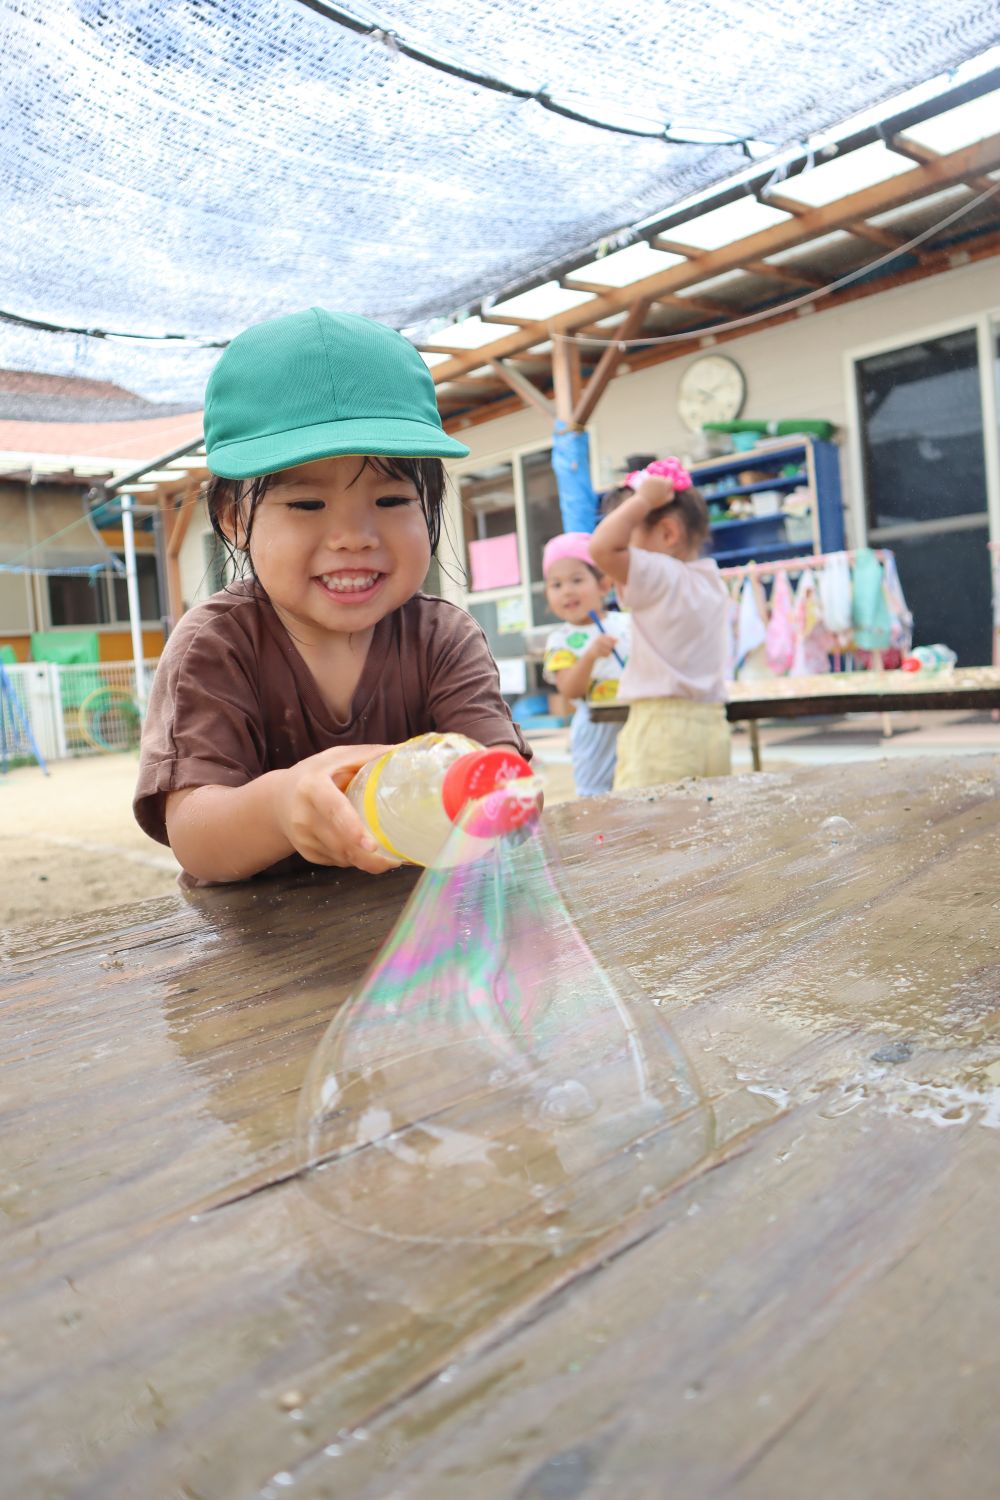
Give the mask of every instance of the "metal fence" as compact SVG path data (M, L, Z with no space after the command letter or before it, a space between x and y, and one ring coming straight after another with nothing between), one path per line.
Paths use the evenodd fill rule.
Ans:
M136 691L136 674L132 661L77 665L30 663L7 666L7 675L43 758L49 760L131 749L138 745L142 721ZM156 665L155 660L143 664L147 693ZM31 759L30 752L20 758Z

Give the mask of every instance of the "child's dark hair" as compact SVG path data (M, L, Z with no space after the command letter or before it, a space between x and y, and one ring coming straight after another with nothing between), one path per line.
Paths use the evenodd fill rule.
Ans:
M672 500L650 511L641 523L645 530L650 530L669 514L675 514L680 518L690 542L702 544L709 536L711 525L706 502L698 489L692 486L685 490L675 492ZM632 497L635 492L629 485L621 485L604 493L601 503L601 516L607 516L626 500Z
M235 481L212 475L206 485L205 496L210 521L214 532L226 550L237 577L255 576L249 548L255 513L270 486L280 478L280 474L267 474L245 481ZM425 457L398 458L379 456L364 456L359 458L358 478L366 467L389 479L407 480L415 484L426 524L432 556L436 553L441 531L443 502L446 480L444 466L440 459ZM239 517L238 530L234 525L235 539L226 532L224 521L235 516Z

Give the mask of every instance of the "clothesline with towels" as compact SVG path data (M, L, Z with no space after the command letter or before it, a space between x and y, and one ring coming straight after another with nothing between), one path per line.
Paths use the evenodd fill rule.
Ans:
M808 675L850 669L898 666L912 645L913 619L902 592L893 554L889 549L862 549L741 565L721 570L730 592L730 676L741 680ZM794 591L788 577L793 574L799 575Z
M846 558L849 564L853 562L858 554L856 550L845 550L841 552L810 554L800 557L759 563L753 562L721 568L719 573L726 579L750 576L761 578L773 576L780 572L791 573L800 573L808 569L816 571L832 560ZM871 551L880 562L884 563L887 556L891 556L887 549L860 549L866 551ZM1000 550L1000 543L989 545Z

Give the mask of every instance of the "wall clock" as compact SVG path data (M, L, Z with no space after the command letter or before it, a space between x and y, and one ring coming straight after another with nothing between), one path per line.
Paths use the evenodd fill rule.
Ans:
M695 359L684 372L681 378L678 397L678 412L686 427L693 432L700 431L705 422L726 422L736 419L742 410L746 394L746 379L740 367L730 358L717 354L709 354Z

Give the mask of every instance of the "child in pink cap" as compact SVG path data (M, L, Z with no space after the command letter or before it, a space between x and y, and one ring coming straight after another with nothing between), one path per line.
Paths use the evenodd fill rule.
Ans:
M629 619L616 610L608 611L604 605L611 581L595 566L590 553L590 536L585 533L565 533L550 540L543 551L543 572L549 609L564 623L550 633L545 648L544 675L562 695L577 702L571 728L570 745L575 785L579 796L599 795L613 789L619 723L596 723L591 719L588 704L613 702L628 653Z
M715 561L701 555L710 530L706 503L678 458L655 461L645 470L628 474L623 487L604 498L605 516L590 541L594 563L613 579L632 619L632 650L620 693L630 703L629 715L619 743L614 789L637 788L694 777L730 773L730 732L725 713L727 652L728 594Z

